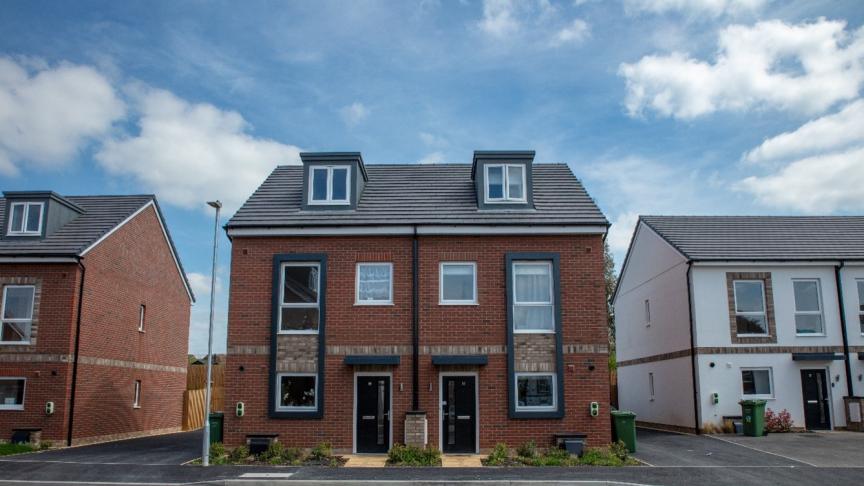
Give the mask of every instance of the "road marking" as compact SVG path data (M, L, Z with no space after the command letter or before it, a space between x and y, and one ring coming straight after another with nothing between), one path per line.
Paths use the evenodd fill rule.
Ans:
M772 455L796 462L804 464L813 467L820 467L820 466L798 459L790 457L780 454L767 451L750 446L742 444L715 436L711 435L707 435L705 436L716 440L743 447L752 450Z
M273 473L265 472L261 473L257 472L243 473L239 478L244 479L275 479L279 478L283 479L291 477L295 473Z

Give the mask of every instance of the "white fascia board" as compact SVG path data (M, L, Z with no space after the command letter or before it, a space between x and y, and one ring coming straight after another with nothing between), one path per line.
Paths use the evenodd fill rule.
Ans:
M0 257L0 263L75 263L79 260L74 257L51 257L25 256L17 257L16 255L11 257Z
M83 257L98 245L126 224L148 208L153 207L164 238L174 261L177 270L190 301L194 302L194 298L184 273L180 265L178 257L169 237L164 223L162 219L161 214L156 208L154 199L152 199L133 213L80 253L80 256Z
M705 261L694 260L692 265L703 267L724 267L751 266L755 267L766 266L820 266L825 267L836 266L840 264L840 260L835 260L815 261L811 260L791 261L786 260L782 261L760 260L740 260L718 261L713 260Z
M606 233L606 227L599 225L588 226L572 225L527 225L523 226L461 225L416 225L416 231L418 235L551 235L574 234L596 234L601 235ZM315 227L316 226L277 228L231 228L227 230L228 236L233 237L301 236L378 235L412 235L415 231L415 226L409 225L380 225L378 226L329 226Z

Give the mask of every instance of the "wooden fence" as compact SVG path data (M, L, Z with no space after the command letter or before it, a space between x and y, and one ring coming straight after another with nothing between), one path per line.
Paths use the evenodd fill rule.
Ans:
M205 418L204 414L206 395L206 366L198 365L189 365L187 373L187 389L184 393L183 424L183 430L193 430L203 427ZM212 365L211 412L224 412L224 365Z

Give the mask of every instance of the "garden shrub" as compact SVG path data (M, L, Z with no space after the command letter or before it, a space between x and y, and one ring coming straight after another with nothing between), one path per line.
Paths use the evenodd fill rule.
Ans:
M232 463L236 463L245 462L248 458L250 454L249 448L245 445L242 445L235 448L231 451L229 455L229 459Z
M769 432L775 433L780 432L790 432L793 425L791 415L785 408L777 414L770 408L765 411L765 429Z
M209 445L209 462L213 464L223 464L226 460L226 451L224 446L222 442L216 442Z
M510 453L509 449L505 443L497 443L485 460L484 464L488 466L499 466L506 465L508 462L510 457Z
M517 450L517 455L521 457L530 458L536 457L537 453L537 447L534 441L532 440L519 446Z
M388 453L387 465L398 466L441 466L441 451L430 447L422 448L415 446L399 444L394 444Z

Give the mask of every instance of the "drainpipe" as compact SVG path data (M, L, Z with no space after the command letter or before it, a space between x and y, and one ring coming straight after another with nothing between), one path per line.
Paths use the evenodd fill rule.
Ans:
M416 411L419 410L419 244L416 224L413 228L412 251L412 354L412 410Z
M83 296L86 268L81 262L80 256L77 262L81 270L81 277L79 285L79 292L77 304L76 317L75 338L71 384L69 410L69 417L67 433L67 446L71 446L73 439L73 433L74 411L78 370L81 325Z
M836 289L838 296L838 302L841 328L841 332L843 343L843 349L847 389L848 396L855 396L853 389L853 384L850 360L851 358L849 346L848 334L843 296L843 291L840 272L844 265L842 260L835 268Z
M691 282L692 261L688 260L687 265L686 279L688 303L689 325L690 337L691 367L693 390L693 400L695 428L695 432L697 435L701 434L701 424L699 400L698 385L698 371L694 321Z

